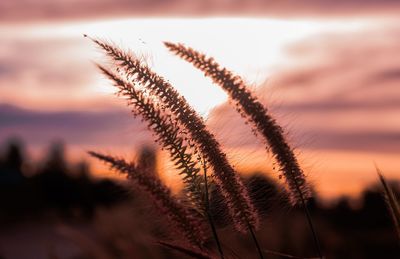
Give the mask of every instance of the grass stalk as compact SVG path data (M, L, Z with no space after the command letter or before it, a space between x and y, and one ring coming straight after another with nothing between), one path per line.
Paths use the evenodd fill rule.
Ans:
M285 138L283 130L271 115L269 111L249 89L243 79L239 76L234 74L226 68L220 66L212 57L208 57L204 54L182 44L177 44L168 42L164 42L165 46L172 52L195 67L203 72L205 76L211 78L214 83L222 88L229 96L240 115L251 123L254 127L254 132L258 131L264 138L268 149L270 148L285 178L292 203L297 204L301 203L300 196L300 192L304 200L312 195L311 194L303 172L292 149L289 145Z
M386 180L379 168L376 165L376 169L380 180L384 190L384 195L385 201L391 216L393 223L398 235L399 240L400 242L400 205L398 200L393 190L389 185Z
M204 166L203 170L204 174L205 196L205 213L206 211L208 221L211 228L214 239L217 246L218 251L221 259L224 259L224 255L216 228L213 220L209 210L209 201L210 203L209 197L208 184L207 171L207 167L205 159L203 165Z
M207 57L203 54L193 49L182 44L177 44L165 42L165 46L172 52L181 58L189 62L195 67L204 72L204 75L210 78L225 91L226 91L236 106L237 111L245 118L253 124L254 130L260 132L267 144L271 149L278 163L286 181L292 204L301 204L305 212L313 237L316 249L322 259L320 244L306 204L306 199L312 196L304 174L291 147L289 145L285 138L283 130L269 113L268 109L264 107L254 94L249 90L242 78L234 74L227 69L222 67L211 57Z
M172 160L183 179L185 185L185 189L189 195L187 195L192 203L200 210L204 206L202 200L202 192L197 183L198 178L202 176L197 174L200 172L191 149L182 136L182 131L177 122L169 118L162 110L156 102L147 96L141 91L136 89L134 85L128 82L115 73L100 65L97 65L100 70L106 77L112 81L119 91L118 92L119 95L125 97L128 101L128 105L133 106L133 111L134 116L141 116L144 121L146 121L149 130L153 132L157 138L155 139L162 147L168 151Z
M248 229L251 235L253 241L257 249L258 255L259 253L259 258L262 259L264 258L261 248L254 232L253 229L249 223L248 225Z
M227 159L226 155L222 150L220 145L213 134L208 130L203 120L184 98L176 90L168 81L154 72L145 64L135 56L103 41L92 39L109 57L113 59L120 71L124 72L131 83L139 84L145 88L150 95L158 98L159 102L163 104L189 133L193 141L197 146L202 155L210 164L213 169L215 181L221 191L228 208L236 229L240 232L245 233L249 222L256 229L259 223L259 216L245 186Z
M318 254L319 259L323 259L322 251L319 239L315 228L307 205L304 200L302 202L303 210L305 213L307 221L313 237L315 248Z
M88 151L89 155L100 160L107 164L110 168L115 170L122 174L126 175L129 180L136 186L140 188L143 192L147 193L154 203L157 206L161 213L167 216L175 226L177 231L188 240L191 245L197 247L202 250L204 246L205 240L202 234L201 225L197 220L193 218L189 210L185 207L172 195L170 190L163 184L159 178L142 170L138 170L134 164L126 162L125 160L102 154L91 151Z

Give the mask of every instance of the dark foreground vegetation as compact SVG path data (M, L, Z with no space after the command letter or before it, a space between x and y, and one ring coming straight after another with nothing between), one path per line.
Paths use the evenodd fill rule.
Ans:
M21 225L39 225L44 224L52 226L54 222L63 224L62 233L65 242L74 245L74 254L68 257L46 245L48 258L180 258L185 256L162 247L156 243L154 237L163 238L166 232L173 231L163 218L156 212L146 196L130 188L123 182L92 178L88 163L83 162L77 165L68 164L65 159L62 145L53 145L41 163L29 164L25 153L19 142L11 141L3 150L0 161L0 228L10 233ZM356 205L346 197L339 198L336 202L327 204L316 196L309 201L309 208L316 225L323 250L326 258L400 258L399 246L394 228L382 194L382 187L378 182L365 190ZM267 258L286 258L275 253L279 252L304 258L315 257L313 244L301 208L287 206L287 194L266 174L256 173L243 180L261 216L262 226L257 235ZM247 254L246 258L255 257L253 245L249 239L234 234L222 198L214 189L210 196L210 210L216 223L227 258L233 258L237 255ZM138 159L139 163L155 161L155 154L146 149ZM392 188L399 194L399 182L391 182ZM29 246L29 242L21 241L18 245L22 250ZM6 250L1 243L0 248Z

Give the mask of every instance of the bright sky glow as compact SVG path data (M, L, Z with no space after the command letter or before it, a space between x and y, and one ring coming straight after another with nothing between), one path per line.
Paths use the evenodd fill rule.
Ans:
M12 31L4 29L2 34L9 38L19 38L35 40L60 39L76 41L77 46L70 52L58 53L56 59L64 58L73 59L78 63L86 63L91 66L90 61L105 61L92 43L82 37L83 33L111 41L126 49L131 49L138 55L144 58L152 68L171 82L190 102L201 114L207 114L210 109L226 100L226 96L219 88L212 85L209 79L204 78L201 73L167 51L162 44L163 41L179 42L184 43L207 54L215 57L218 62L242 76L251 86L256 86L262 83L273 73L275 69L286 64L285 48L290 44L317 33L338 30L357 30L370 24L368 20L336 21L321 21L236 18L210 18L208 19L131 19L61 24L37 24L26 27L16 28ZM69 103L82 100L82 96L91 96L98 95L102 97L114 92L114 88L99 75L93 74L93 82L71 90L63 96L64 100L69 99ZM54 101L56 97L51 95L51 91L43 92L38 96L38 92L32 87L26 90L24 99L29 99L29 96L42 106L46 106L46 99ZM10 94L11 99L19 98ZM57 105L53 103L49 106Z

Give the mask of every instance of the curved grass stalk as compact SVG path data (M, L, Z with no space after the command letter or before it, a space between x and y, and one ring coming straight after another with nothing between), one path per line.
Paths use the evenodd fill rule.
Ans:
M292 204L301 204L304 209L313 237L318 254L322 258L320 244L306 204L306 200L311 197L311 191L301 168L293 151L285 139L283 130L270 115L268 111L251 92L241 78L225 68L223 68L211 57L207 57L203 54L193 49L182 44L177 44L165 42L166 47L181 58L189 62L199 69L204 72L205 76L210 77L214 82L225 90L236 105L236 108L242 116L251 122L257 131L261 133L270 148L280 167L280 170L285 177Z
M244 185L226 158L226 154L222 152L220 145L215 138L207 129L202 119L178 92L174 89L172 85L154 72L137 58L111 45L101 41L93 39L96 44L106 52L106 54L116 62L116 66L126 73L130 82L137 83L145 87L150 94L157 97L160 102L167 107L176 118L187 130L193 141L198 147L202 155L213 168L215 180L221 191L227 204L236 229L241 232L247 232L249 224L253 228L257 228L259 223L258 215L252 202Z
M191 148L186 145L184 139L181 135L181 130L178 124L168 117L152 99L144 95L143 92L136 90L134 85L124 80L118 75L100 65L97 65L103 74L111 80L118 89L118 94L126 98L129 105L133 107L132 112L135 116L140 116L146 122L148 127L156 136L156 142L160 143L162 147L169 152L171 159L182 178L185 185L185 190L190 200L197 210L204 212L204 206L203 193L198 179L202 177L199 174L200 170L191 151Z
M176 227L175 229L181 233L189 242L191 244L202 249L204 246L205 240L202 234L202 228L200 223L197 219L193 218L190 212L177 201L177 199L172 196L170 190L155 176L144 171L138 170L132 163L128 163L124 160L90 151L89 154L94 157L106 163L113 169L123 174L127 175L128 179L135 183L140 189L148 194L161 212L167 216Z
M193 158L193 153L186 152L187 146L183 145L184 141L180 134L180 127L170 119L165 116L153 102L139 91L135 90L134 86L123 80L117 75L103 67L98 65L103 74L113 81L115 86L119 89L119 95L124 96L134 108L133 112L135 116L139 115L148 123L148 127L157 135L159 141L166 150L168 150L172 159L183 178L186 193L194 206L201 214L205 216L209 222L211 230L222 259L224 258L217 233L209 211L208 188L208 183L206 169L206 165L204 165L204 175L205 195L203 195L203 191L201 186L203 182L200 175L198 174L200 170Z
M207 171L207 163L204 159L203 166L204 179L205 193L205 212L211 228L214 239L216 243L219 254L221 259L224 259L224 254L222 248L216 228L211 214L209 208L210 199L209 198L208 180Z
M399 240L400 242L400 205L398 200L395 194L392 189L388 184L380 169L376 166L377 173L378 175L384 190L384 195L386 204L390 213L393 223L398 235Z
M229 95L234 102L242 117L248 119L263 136L279 164L289 188L292 203L300 203L305 199L309 198L311 193L305 179L304 174L299 165L296 157L285 139L283 130L270 115L268 111L250 91L242 79L226 69L221 67L213 58L209 58L195 50L182 44L177 44L165 42L166 47L181 58L189 62L194 66L204 72L204 74L212 79L214 83L222 87Z

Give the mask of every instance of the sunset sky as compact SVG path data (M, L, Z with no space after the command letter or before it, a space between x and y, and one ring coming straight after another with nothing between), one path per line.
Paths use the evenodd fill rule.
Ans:
M4 0L0 2L0 140L2 145L11 137L19 137L25 142L33 157L38 158L53 140L63 140L67 146L70 160L89 159L84 152L91 149L119 154L128 157L141 145L152 142L151 135L139 121L132 118L124 101L115 97L110 83L95 70L94 62L107 62L98 49L83 34L108 40L126 49L131 49L155 70L169 80L206 119L208 125L222 143L232 162L238 170L248 172L263 170L275 177L279 174L272 170L271 156L266 152L261 141L252 136L251 130L226 102L226 94L188 64L169 53L162 45L163 41L182 42L214 57L218 62L242 76L285 129L307 175L321 195L328 198L346 194L357 195L362 188L376 181L375 162L388 177L400 179L400 17L400 2L393 0L318 1L314 0L301 1L190 1L176 0L162 1L62 0L26 1ZM167 177L172 186L175 177ZM99 174L105 169L96 167Z

